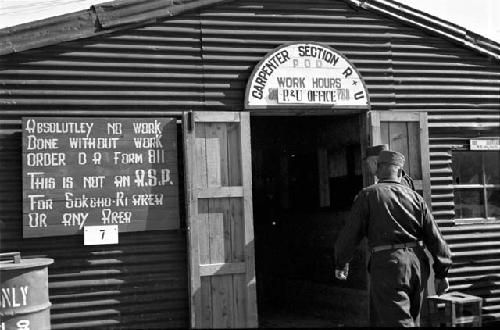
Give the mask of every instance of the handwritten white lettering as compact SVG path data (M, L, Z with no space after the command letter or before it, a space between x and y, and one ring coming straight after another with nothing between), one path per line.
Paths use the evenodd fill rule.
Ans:
M45 190L50 189L54 189L55 187L55 178L51 177L44 177L45 172L27 172L27 174L30 179L30 189L35 190L43 189Z
M103 209L101 215L102 213L102 223L105 224L119 224L130 223L132 214L131 212L126 212L122 211L114 212L110 209Z
M66 160L66 154L62 153L28 153L26 157L27 162L27 166L32 166L30 167L38 166L66 166L65 158Z
M163 194L142 194L138 195L133 195L132 198L132 202L134 206L159 206L163 205Z
M70 137L69 142L70 148L75 149L117 149L117 142L120 138L100 138L90 137L92 138L85 137L87 138Z
M149 149L154 148L163 148L163 146L160 139L160 135L152 138L134 138L134 143L136 148L145 148Z
M58 148L57 144L58 140L57 138L37 138L37 137L33 135L29 135L28 138L28 143L27 150L31 150L52 149L58 149Z
M134 131L135 134L150 134L161 135L161 122L155 120L154 123L133 123Z

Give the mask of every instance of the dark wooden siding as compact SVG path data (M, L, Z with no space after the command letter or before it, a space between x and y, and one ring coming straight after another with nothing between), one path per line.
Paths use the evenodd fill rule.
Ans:
M475 52L389 18L358 8L352 8L342 1L325 0L299 1L279 0L233 2L145 26L6 56L0 58L0 107L4 119L13 121L2 121L4 129L0 145L1 197L2 252L21 245L34 254L51 254L42 249L52 240L21 241L19 224L21 211L20 178L20 115L96 115L104 113L112 115L162 115L167 111L194 110L243 110L245 85L251 70L266 53L287 42L314 41L326 44L341 52L358 68L368 87L373 110L429 111L431 176L433 212L453 250L457 262L451 272L451 288L484 296L486 321L500 319L500 286L497 276L500 265L500 255L496 253L500 224L460 226L454 224L453 189L451 185L451 149L453 145L463 143L469 136L459 127L470 127L469 132L481 130L486 134L498 136L500 104L500 63ZM92 268L117 254L142 255L141 244L146 244L160 260L168 255L181 256L180 246L184 244L184 235L167 233L124 236L120 251L113 249L93 250L73 241L79 238L67 238L46 249L64 261L61 267L54 265L55 276L50 280L52 284L54 325L60 328L78 327L80 318L77 306L83 301L95 300L93 307L84 307L87 325L102 322L119 322L115 314L133 305L130 300L102 298L76 297L70 305L64 296L65 286L78 286L81 279L73 273L87 273L87 268L83 269L68 256L74 255L89 266L89 274L104 281L106 277ZM138 266L124 272L124 277L144 271ZM178 306L165 297L165 302L174 310Z

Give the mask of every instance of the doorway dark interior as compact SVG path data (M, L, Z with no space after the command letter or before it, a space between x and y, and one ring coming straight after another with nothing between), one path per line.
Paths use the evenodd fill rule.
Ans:
M335 281L333 256L335 239L346 219L353 199L363 185L359 120L358 116L284 117L258 116L251 119L254 219L258 304L260 325L267 327L317 327L342 325L356 325L359 312L351 309L362 309L367 286L363 255L359 250L351 264L349 281L345 282Z

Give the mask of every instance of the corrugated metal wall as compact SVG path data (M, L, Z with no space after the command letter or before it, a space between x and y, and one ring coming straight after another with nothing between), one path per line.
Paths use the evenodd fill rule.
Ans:
M135 29L125 30L92 38L63 43L48 47L36 49L2 57L0 77L2 87L0 104L3 114L41 114L106 112L119 114L129 111L135 111L161 114L169 110L180 110L200 106L202 102L203 74L202 70L199 21L197 16L182 16L165 22Z
M156 24L2 57L0 76L0 107L5 118L14 120L14 124L7 124L0 146L2 153L0 160L2 198L1 202L2 250L10 250L10 244L27 244L19 242L20 202L20 144L19 117L23 114L87 114L91 113L161 115L164 111L193 110L242 110L246 81L255 64L269 51L287 42L300 41L314 41L326 44L343 53L360 71L367 84L374 110L420 110L429 111L431 171L433 211L453 249L457 263L451 273L451 288L482 295L486 298L484 311L488 319L500 319L500 287L495 273L500 267L500 255L496 254L500 225L457 226L453 224L454 213L450 150L452 145L463 142L462 130L450 130L450 123L461 123L466 126L475 121L484 123L481 131L494 135L498 132L500 66L498 62L394 20L333 0L292 1L288 0L235 1L204 10L199 14L184 15ZM70 328L79 322L81 313L90 319L114 322L117 311L130 309L132 305L120 300L119 290L115 290L115 302L106 297L90 298L83 294L67 301L73 286L79 286L81 268L67 256L74 254L89 264L89 274L103 280L100 265L118 256L142 252L138 241L144 242L157 258L183 254L184 235L171 233L157 233L124 238L123 253L111 249L89 250L74 242L74 236L57 242L56 248L44 247L50 240L35 240L27 249L39 254L46 250L61 254L61 266L55 265L51 285L54 323L57 328ZM166 313L158 312L163 318L176 308L176 304ZM97 301L81 308L82 301ZM149 272L137 277L142 281ZM472 249L480 242L484 243L481 247ZM180 244L167 245L172 240ZM137 265L133 271L142 272ZM32 251L42 245L42 250Z
M452 249L454 265L450 272L450 290L455 290L483 297L483 315L486 322L500 319L500 221L496 223L481 223L466 225L454 225L455 216L454 205L452 166L452 150L469 150L469 139L481 137L500 137L500 113L480 110L456 110L451 112L436 111L429 115L430 138L430 153L432 188L433 214L440 225L443 233Z
M52 304L51 317L53 329L110 328L148 329L183 328L189 325L189 307L186 234L184 220L180 230L121 233L119 246L83 246L83 236L31 239L22 239L21 115L70 115L171 116L172 111L200 104L202 99L202 80L198 17L185 16L165 23L86 40L66 43L46 48L1 57L0 84L0 251L21 251L23 256L44 256L56 259L49 271L49 293ZM182 145L178 145L180 179L183 183ZM181 216L185 212L181 203Z

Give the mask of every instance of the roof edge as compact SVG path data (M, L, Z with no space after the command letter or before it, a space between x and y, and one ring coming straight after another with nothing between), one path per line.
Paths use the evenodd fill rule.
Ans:
M118 0L94 5L85 10L9 27L0 30L0 55L5 55L73 40L90 37L95 35L112 32L123 26L133 26L145 23L179 15L189 11L195 10L225 2L230 2L235 0Z
M476 51L482 54L500 61L500 44L494 41L466 29L460 26L450 22L392 0L343 0L355 7L373 11L382 15L390 17L433 34L443 37L455 43Z
M105 33L109 33L121 28L135 26L157 21L182 14L186 12L237 0L116 0L109 2L93 5L89 9L73 13L48 18L11 27L0 29L0 55L5 55L73 40L90 37ZM493 59L500 60L500 44L457 25L392 0L342 0L354 8L359 8L377 13L442 37L456 44L466 47Z

